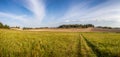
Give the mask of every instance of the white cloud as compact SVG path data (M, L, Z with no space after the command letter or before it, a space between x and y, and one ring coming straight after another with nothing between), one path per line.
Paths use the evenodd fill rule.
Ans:
M0 13L1 22L3 18L4 19L7 21L4 21L4 24L7 24L11 26L22 26L22 27L31 23L35 21L32 21L33 18L31 17L26 16L28 15L18 15L9 13L1 12ZM13 20L14 20L14 21L13 22ZM18 23L19 22L21 23Z
M45 5L43 1L44 0L26 0L26 4L25 7L32 12L35 18L35 19L39 19L41 22L44 18L45 14Z
M115 26L119 26L120 28L120 5L119 7L120 3L120 0L107 0L109 1L102 4L95 6L94 7L89 9L88 7L90 2L91 3L90 1L86 2L81 2L80 4L72 5L71 6L64 16L62 18L58 19L61 21L57 21L55 24L53 21L52 25L48 24L48 26L50 25L51 27L54 23L55 26L56 24L63 21L64 24L64 22L69 23L77 22L86 23L92 23L98 25L104 25ZM45 6L46 6L43 0L24 0L24 7L25 7L30 11L32 12L34 16L22 15L11 14L11 13L0 12L0 17L4 17L7 18L5 17L12 19L17 20L26 24L27 25L22 25L25 26L32 26L30 27L40 26L40 23L44 18L46 14L45 15L46 11ZM53 19L55 18L50 17ZM61 20L59 19L63 19Z
M27 18L26 15L16 15L8 13L2 12L0 12L0 17L3 17L13 19L22 21L26 21Z
M14 13L0 12L0 18L2 18L3 17L4 19L7 19L7 18L12 20L16 20L16 21L12 22L12 25L11 26L14 26L15 25L15 26L18 25L19 26L19 25L22 25L23 26L35 27L35 26L39 26L41 24L41 22L44 19L44 16L45 16L45 5L43 0L23 0L23 2L22 3L24 4L22 6L24 6L26 8L34 14L30 14L31 16L27 15L27 14L22 14L22 15L19 15L19 14L14 14ZM10 20L8 24L11 24L11 21ZM23 24L20 24L15 22L19 22ZM14 25L13 25L13 23L15 23ZM5 21L4 23L6 23ZM33 15L33 16L32 16ZM15 24L16 24L16 25Z
M75 22L79 22L84 23L82 22L87 23L91 23L92 21L93 24L100 25L117 26L119 26L120 27L119 23L120 25L120 5L119 7L120 3L120 0L108 0L108 1L102 4L101 4L89 9L88 7L88 9L85 7L89 6L89 3L84 2L83 4L77 4L73 6L71 6L69 10L68 9L68 13L67 11L66 14L60 19L66 20L68 22L69 20L70 23ZM114 22L112 23L110 25L110 22ZM96 22L97 20L98 22L99 23ZM76 21L73 21L74 20ZM119 25L116 25L117 24Z

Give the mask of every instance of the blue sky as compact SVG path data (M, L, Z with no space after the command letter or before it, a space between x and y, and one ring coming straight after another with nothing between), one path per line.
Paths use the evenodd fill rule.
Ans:
M0 22L7 24L11 26L15 26L28 27L47 27L45 26L51 27L58 26L62 24L93 24L97 26L105 26L120 27L120 0L0 0Z

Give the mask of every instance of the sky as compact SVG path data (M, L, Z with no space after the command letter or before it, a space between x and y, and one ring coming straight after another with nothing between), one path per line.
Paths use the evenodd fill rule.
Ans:
M107 26L116 27L120 27L120 0L0 0L0 22L1 22L10 26L14 26L27 27L55 27L64 24L94 24L96 26Z

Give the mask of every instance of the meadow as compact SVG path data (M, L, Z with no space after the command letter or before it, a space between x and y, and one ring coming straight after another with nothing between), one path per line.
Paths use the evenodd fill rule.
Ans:
M49 32L45 31L41 32L43 31L24 31L8 30L0 29L0 57L120 57L120 39L120 33L116 33L100 32L61 32L53 31Z
M101 32L102 33L98 32L100 33L83 33L84 36L83 36L86 41L87 42L89 47L91 47L91 48L98 57L120 57L120 33L115 33Z

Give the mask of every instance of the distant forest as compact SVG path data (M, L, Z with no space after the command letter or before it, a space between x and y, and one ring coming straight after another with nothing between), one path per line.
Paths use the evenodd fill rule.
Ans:
M7 25L5 25L0 22L0 28L4 29L8 29L11 28Z
M81 24L64 24L66 25L61 25L57 27L45 27L35 28L25 27L22 29L39 29L52 28L83 28L94 27L94 25L92 24L83 24L85 25Z
M91 28L89 27L95 28L93 27L97 28L108 29L113 29L112 27L102 26L98 26L96 27L92 24L63 24L65 25L61 25L57 27L39 27L35 28L29 27L24 27L23 30L30 29L44 29L57 28L67 28L65 29L69 28L67 29L72 28ZM120 28L113 28L115 29L119 29Z
M23 27L23 30L30 29L40 29L53 28L87 28L91 27L95 28L93 27L98 28L109 29L113 29L112 27L102 26L98 26L96 27L92 24L63 24L65 25L61 25L57 27L39 27L35 28L29 27ZM4 29L8 29L13 28L7 25L5 25L0 22L0 28ZM19 29L21 27L14 27ZM114 29L119 29L120 28L116 28Z
M61 25L57 28L83 28L94 27L94 25L92 24L69 24L67 25Z

